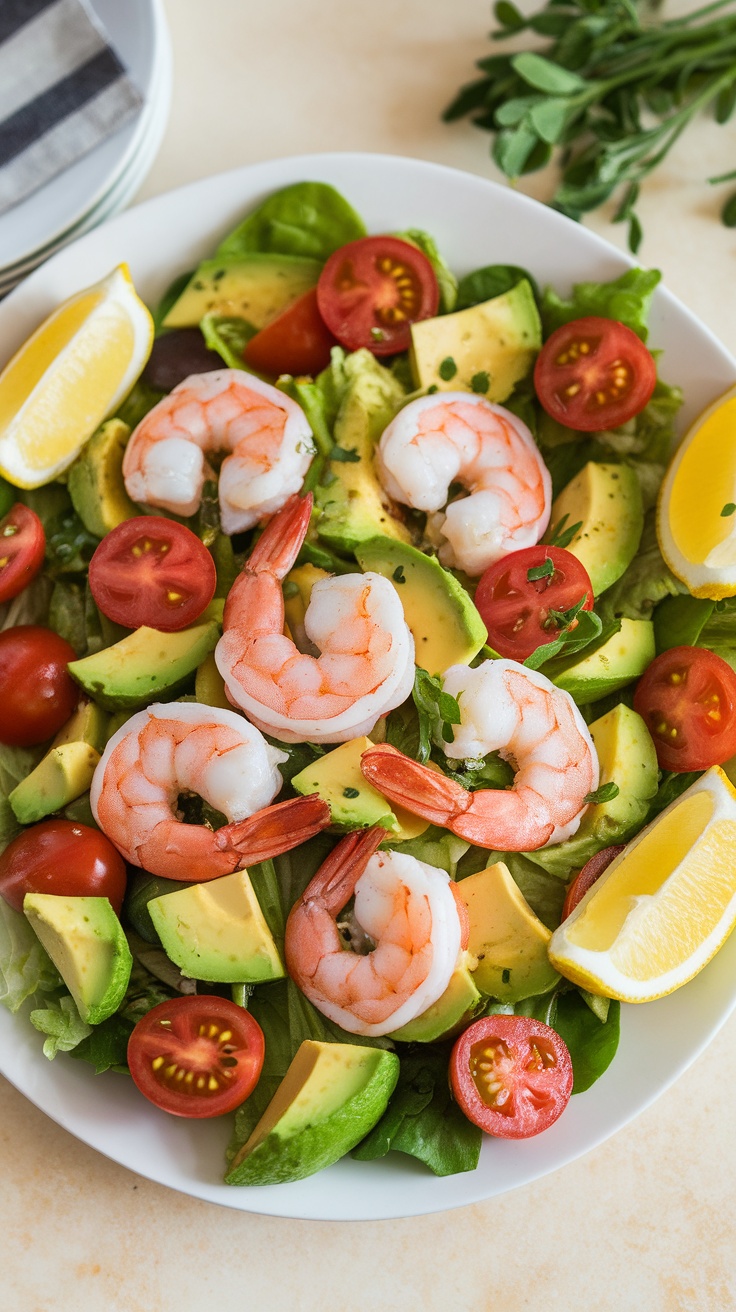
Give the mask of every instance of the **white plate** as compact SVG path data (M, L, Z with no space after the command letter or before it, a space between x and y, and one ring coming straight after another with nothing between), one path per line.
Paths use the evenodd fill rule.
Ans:
M35 1104L83 1141L130 1169L182 1192L243 1210L292 1217L337 1220L377 1219L427 1213L482 1200L528 1182L576 1158L615 1132L659 1095L700 1053L736 1005L736 934L694 981L666 999L640 1007L623 1007L621 1047L610 1069L590 1091L574 1098L562 1118L539 1138L517 1143L486 1140L477 1171L438 1180L415 1161L396 1154L376 1163L344 1162L297 1184L248 1189L230 1188L220 1182L230 1121L189 1122L166 1116L145 1102L129 1082L113 1074L97 1077L87 1067L61 1056L51 1065L42 1057L40 1039L25 1020L0 1010L0 1070ZM481 179L429 163L382 156L335 154L271 161L202 181L134 208L61 252L0 304L0 339L9 355L61 299L104 276L118 261L127 260L142 295L154 302L174 276L203 258L248 209L279 186L302 179L320 179L336 185L360 212L372 232L421 227L432 233L451 266L460 273L494 261L528 266L542 283L551 282L564 293L574 280L615 278L631 261L594 234L534 201ZM659 289L653 307L651 345L664 350L662 374L685 388L684 422L736 381L736 363L717 341L672 295Z
M0 269L3 273L22 263L74 226L103 199L138 151L150 126L149 102L152 98L159 74L158 65L162 36L166 29L161 0L91 0L91 5L144 99L144 106L128 124L22 202L0 217Z
M91 210L68 231L63 233L45 247L9 270L0 272L0 296L5 295L33 270L63 247L121 211L140 189L153 163L162 141L168 121L172 89L172 55L168 32L164 27L160 39L156 83L148 106L146 132L137 150L116 182Z

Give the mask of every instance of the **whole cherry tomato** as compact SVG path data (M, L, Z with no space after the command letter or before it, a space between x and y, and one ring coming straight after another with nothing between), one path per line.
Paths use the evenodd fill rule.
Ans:
M107 897L118 914L121 908L126 885L126 865L119 852L102 832L80 823L60 818L52 818L26 828L0 853L0 896L17 911L22 911L25 894L30 892L69 896L92 896Z
M68 673L67 664L77 658L72 646L54 631L40 626L23 625L0 632L0 742L17 746L29 746L44 742L58 731L72 714L78 702L79 689Z

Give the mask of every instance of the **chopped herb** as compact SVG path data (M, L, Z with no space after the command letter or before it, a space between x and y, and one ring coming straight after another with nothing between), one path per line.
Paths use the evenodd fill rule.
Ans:
M403 566L399 565L393 572L392 577L395 582L401 584L406 582Z
M330 459L342 462L359 462L361 458L357 450L353 449L345 449L338 445L334 445L330 453Z
M470 384L471 388L474 393L485 394L488 392L490 385L490 375L485 371L479 371L472 376Z
M551 535L550 541L550 545L561 548L567 548L582 527L582 520L569 527L565 527L569 515L565 514L554 528Z
M385 332L379 327L374 326L370 330L370 334L372 339L377 342L381 342L385 340Z
M457 366L453 357L449 356L443 359L439 365L438 370L440 378L444 381L450 381L457 373Z
M615 799L619 794L620 790L618 785L613 781L601 786L596 790L588 794L584 799L584 804L601 804Z
M553 608L549 608L544 627L549 628L557 627L562 630L571 629L577 621L579 616L585 605L588 596L587 591L575 605L565 611L559 611Z
M736 503L726 503L723 507L720 513L722 517L729 517L733 515L736 510Z
M575 607L566 612L549 612L554 618L554 623L560 625L558 633L551 637L550 641L539 646L524 662L527 668L538 669L552 659L563 653L567 656L579 651L595 641L605 641L621 628L621 620L609 621L605 629L599 616L593 611L585 611ZM565 618L572 615L575 622L569 621Z
M431 395L435 394L440 390L436 384L431 384L427 389L427 395Z
M551 577L555 573L554 565L550 557L547 556L543 562L538 566L530 567L527 572L527 578L529 582L533 582Z
M509 983L511 973L510 969L507 968L502 970L502 983L505 984Z
M456 699L443 691L441 680L432 676L425 670L417 667L412 694L417 710L419 722L419 744L416 759L421 763L426 763L429 758L433 737L438 736L444 742L453 742L454 734L452 726L461 722L459 706Z
M343 796L350 799L357 798L360 794L358 789L352 787L348 787L343 790Z

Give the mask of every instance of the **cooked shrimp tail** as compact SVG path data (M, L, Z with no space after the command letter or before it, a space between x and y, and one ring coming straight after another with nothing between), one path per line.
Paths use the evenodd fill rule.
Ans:
M316 794L287 800L265 807L248 818L222 827L215 835L215 846L218 850L236 855L240 866L258 863L291 850L312 838L331 823L330 807Z
M390 837L389 832L377 824L367 829L349 833L338 843L313 877L303 895L304 901L318 895L324 908L335 917L344 908L354 893L356 883L365 870L370 859L381 844Z
M248 563L249 570L255 572L266 569L282 580L294 564L306 536L309 525L313 503L313 494L309 492L304 496L294 494L267 526L252 551Z
M362 773L386 797L477 846L502 851L532 851L574 835L587 806L586 798L599 784L599 764L589 731L571 697L540 674L510 660L490 660L475 668L454 665L444 674L444 690L459 700L460 724L455 727L453 742L441 744L447 757L456 761L477 759L495 751L513 766L515 773L512 788L468 791L450 778L429 770L385 743L368 749L361 758Z

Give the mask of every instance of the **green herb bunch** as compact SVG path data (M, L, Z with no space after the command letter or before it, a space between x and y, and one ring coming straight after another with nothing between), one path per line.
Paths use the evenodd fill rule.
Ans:
M635 0L553 0L527 18L508 0L498 0L494 12L501 29L490 34L494 42L526 31L549 41L543 48L513 54L495 53L477 62L484 75L463 87L443 115L449 122L471 114L476 125L496 134L491 153L498 166L511 180L546 166L556 147L561 149L562 177L550 204L574 219L606 202L617 189L623 190L614 221L628 222L629 247L635 253L643 235L635 209L642 180L660 164L693 117L709 105L718 124L727 122L736 106L736 15L717 12L734 4L734 0L718 0L670 22L655 18L651 5ZM736 225L736 197L724 206L723 222ZM736 175L736 171L710 180L718 183Z

